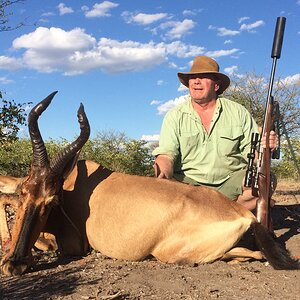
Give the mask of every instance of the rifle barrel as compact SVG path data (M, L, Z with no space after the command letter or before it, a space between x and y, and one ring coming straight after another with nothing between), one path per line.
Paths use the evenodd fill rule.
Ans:
M286 19L285 17L278 17L277 20L274 37L273 42L273 44L271 56L272 58L276 58L275 57L279 59L280 58L282 45L284 32L285 27Z
M273 59L271 73L269 83L267 98L265 109L264 121L263 126L263 130L262 134L264 134L266 129L266 119L268 107L273 104L272 101L272 92L274 81L276 67L277 59L279 59L280 58L282 46L285 27L286 19L285 17L278 17L277 19L275 31L273 40L273 44L271 56Z

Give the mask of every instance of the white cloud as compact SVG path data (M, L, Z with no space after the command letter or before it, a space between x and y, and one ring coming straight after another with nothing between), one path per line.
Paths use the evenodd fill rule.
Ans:
M110 11L110 10L119 6L119 4L108 1L103 1L105 2L94 4L92 9L90 11L89 8L87 6L83 6L82 9L84 12L85 16L89 18L100 17L107 17L111 16Z
M166 16L169 16L165 13L149 14L141 13L135 14L135 15L129 12L126 11L122 13L122 17L124 18L127 23L136 23L140 25L148 25L163 19L168 17Z
M157 100L156 100L152 100L150 104L151 105L158 105L162 102Z
M231 30L224 27L220 27L222 28L217 28L218 34L218 36L234 36L240 34L240 32L236 30Z
M170 100L158 106L158 114L160 115L164 114L171 109L176 106L186 101L187 98L186 95L185 96L181 96L177 98Z
M235 54L240 50L235 48L233 49L226 50L222 50L210 51L206 52L206 55L214 58L225 56L227 56Z
M248 17L242 17L238 19L238 23L240 24L245 21L251 18Z
M49 20L44 18L40 18L39 21L39 23L49 23Z
M195 10L185 10L181 13L185 16L195 16L197 13L196 14Z
M201 9L186 10L185 10L181 13L185 16L195 16L203 11L203 9L199 8Z
M240 32L236 30L231 30L224 27L222 27L218 28L212 25L209 25L208 29L211 30L215 30L219 33L216 34L219 36L234 36L240 34Z
M13 48L19 50L22 56L18 58L12 57L0 56L0 68L5 69L30 68L42 73L61 72L66 75L76 75L85 73L94 70L100 70L109 73L134 72L152 68L157 65L167 62L169 67L178 68L175 64L170 61L169 57L190 58L204 53L204 48L197 46L185 44L179 41L168 43L161 42L157 44L153 42L143 43L132 41L120 41L104 38L102 38L97 42L95 38L84 31L84 29L76 28L69 31L53 27L49 28L43 27L39 27L34 31L16 38L13 42Z
M40 72L50 73L50 72L62 70L68 67L70 56L76 51L85 51L97 44L95 38L85 33L83 29L76 28L68 32L59 28L51 27L52 28L39 27L33 32L24 35L18 38L13 41L13 48L18 49L24 48L26 49L23 55L23 64L30 68L34 69Z
M91 69L100 69L109 73L118 73L132 71L139 71L151 68L152 67L165 61L165 49L161 47L156 47L152 42L145 44L132 41L124 41L122 42L105 38L101 38L96 47L88 51L83 52L77 51L69 58L75 68L78 64L79 69L85 72L84 68Z
M59 15L62 15L60 16L67 14L69 14L74 12L74 10L70 7L65 6L65 4L64 3L60 3L57 7L59 11Z
M159 139L160 135L156 134L152 135L142 135L141 140L143 140L149 142L155 142L159 141Z
M226 40L225 39L224 44L231 44L232 42L232 40Z
M240 26L240 30L242 31L255 32L253 29L263 26L265 23L264 21L260 20L253 23L249 24L243 24Z
M135 23L141 25L150 25L161 20L168 19L168 21L162 23L156 27L149 28L151 27L146 28L151 31L153 35L158 35L156 34L161 33L161 37L165 40L169 40L180 39L186 35L191 33L191 30L195 27L196 23L192 20L188 19L184 19L183 21L170 21L172 18L172 16L165 13L150 14L140 13L133 14L133 13L126 11L122 13L122 16L127 23Z
M0 83L3 84L8 84L13 82L13 80L9 79L6 77L0 77Z
M224 69L224 72L230 75L231 76L235 74L237 72L238 68L237 66L230 66L232 67L228 67Z
M164 84L164 81L162 80L158 80L157 83L158 86L160 86Z
M13 71L22 68L23 64L22 65L22 60L15 58L3 56L0 56L0 69L3 69Z
M185 85L184 86L181 82L178 89L177 88L178 92L187 92L188 90L188 89Z
M176 63L172 62L168 62L168 64L169 68L174 69L178 69L178 67Z
M281 83L286 86L288 86L296 84L300 84L300 74L296 74L292 76L287 76L287 77L281 80Z
M23 35L13 41L13 47L16 49L21 48L25 48L33 50L45 50L49 49L49 53L55 49L55 52L60 51L71 51L77 49L86 49L95 44L96 42L95 38L85 33L84 29L78 28L73 29L69 31L66 31L60 28L53 27L49 28L43 27L38 27L35 31L28 34Z
M190 19L186 19L181 22L177 21L169 21L161 24L156 30L160 29L161 30L166 30L166 32L164 35L166 38L171 40L176 39L180 39L184 36L190 33L191 29L195 28L196 23Z
M181 58L194 57L196 56L204 53L204 47L196 46L192 45L188 45L183 43L179 41L176 41L168 44L164 43L160 43L156 46L165 48L167 53Z
M262 26L266 23L265 22L261 20L260 20L250 24L243 24L241 25L239 30L234 30L223 27L216 27L212 25L209 25L208 29L210 30L214 30L218 32L217 35L220 36L234 36L239 35L242 31L255 32L254 29ZM247 17L242 17L244 18L240 18L238 22L241 23L241 22L246 20L250 18Z
M56 15L52 12L44 12L46 13L42 13L41 17L46 17L52 16Z

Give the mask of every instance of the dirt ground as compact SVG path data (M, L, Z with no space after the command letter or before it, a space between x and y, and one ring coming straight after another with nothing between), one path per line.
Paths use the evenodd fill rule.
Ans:
M300 299L300 271L276 271L265 262L254 261L231 265L220 261L211 264L192 266L184 266L164 264L152 259L140 262L130 262L114 260L103 256L99 253L93 252L85 257L60 261L49 253L36 252L35 256L39 261L31 272L19 277L8 278L0 275L0 299L6 300L11 299L72 299L76 300L85 299L190 299L293 299ZM300 183L292 182L279 183L275 197L277 202L272 214L275 232L281 241L285 241L287 247L293 256L300 257Z

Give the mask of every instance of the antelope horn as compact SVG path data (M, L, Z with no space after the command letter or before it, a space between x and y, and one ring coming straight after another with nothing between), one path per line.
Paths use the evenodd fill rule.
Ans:
M29 132L31 140L33 153L33 158L32 165L35 166L39 167L43 167L49 164L47 152L41 135L38 126L38 122L37 122L39 117L49 105L57 92L57 90L49 95L43 100L34 107L29 114L28 121Z
M66 147L56 155L50 163L50 167L53 173L56 174L60 174L71 158L75 156L78 151L80 151L83 146L89 138L90 132L90 126L87 117L85 113L83 104L81 103L77 113L78 121L79 122L81 131L79 136L76 140Z

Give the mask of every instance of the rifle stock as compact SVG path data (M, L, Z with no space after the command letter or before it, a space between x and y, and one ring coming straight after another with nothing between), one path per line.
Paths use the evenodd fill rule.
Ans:
M251 151L248 155L248 168L246 174L245 186L251 186L253 196L258 197L256 208L256 216L258 221L265 227L272 231L270 212L270 205L272 193L271 170L271 158L279 158L279 147L272 155L269 143L270 130L274 130L278 132L278 124L276 118L279 120L279 107L278 103L274 101L272 94L277 58L278 60L280 58L286 18L282 17L278 17L274 36L271 56L273 60L271 73L268 90L268 94L265 109L262 131L258 139L253 136L252 141ZM258 153L256 166L254 167L253 149L257 148ZM266 146L264 149L261 144L261 140L264 135L266 138ZM255 147L257 143L259 147Z
M265 124L264 128L262 132L261 136L266 136L266 148L262 148L260 144L260 150L259 156L261 156L258 160L258 164L259 164L257 168L258 172L257 178L257 182L254 188L257 188L258 192L258 198L256 206L256 215L257 219L262 225L271 230L270 205L272 193L271 184L271 151L269 145L269 137L272 125L272 117L273 103L270 102L268 105L268 109L266 113Z

